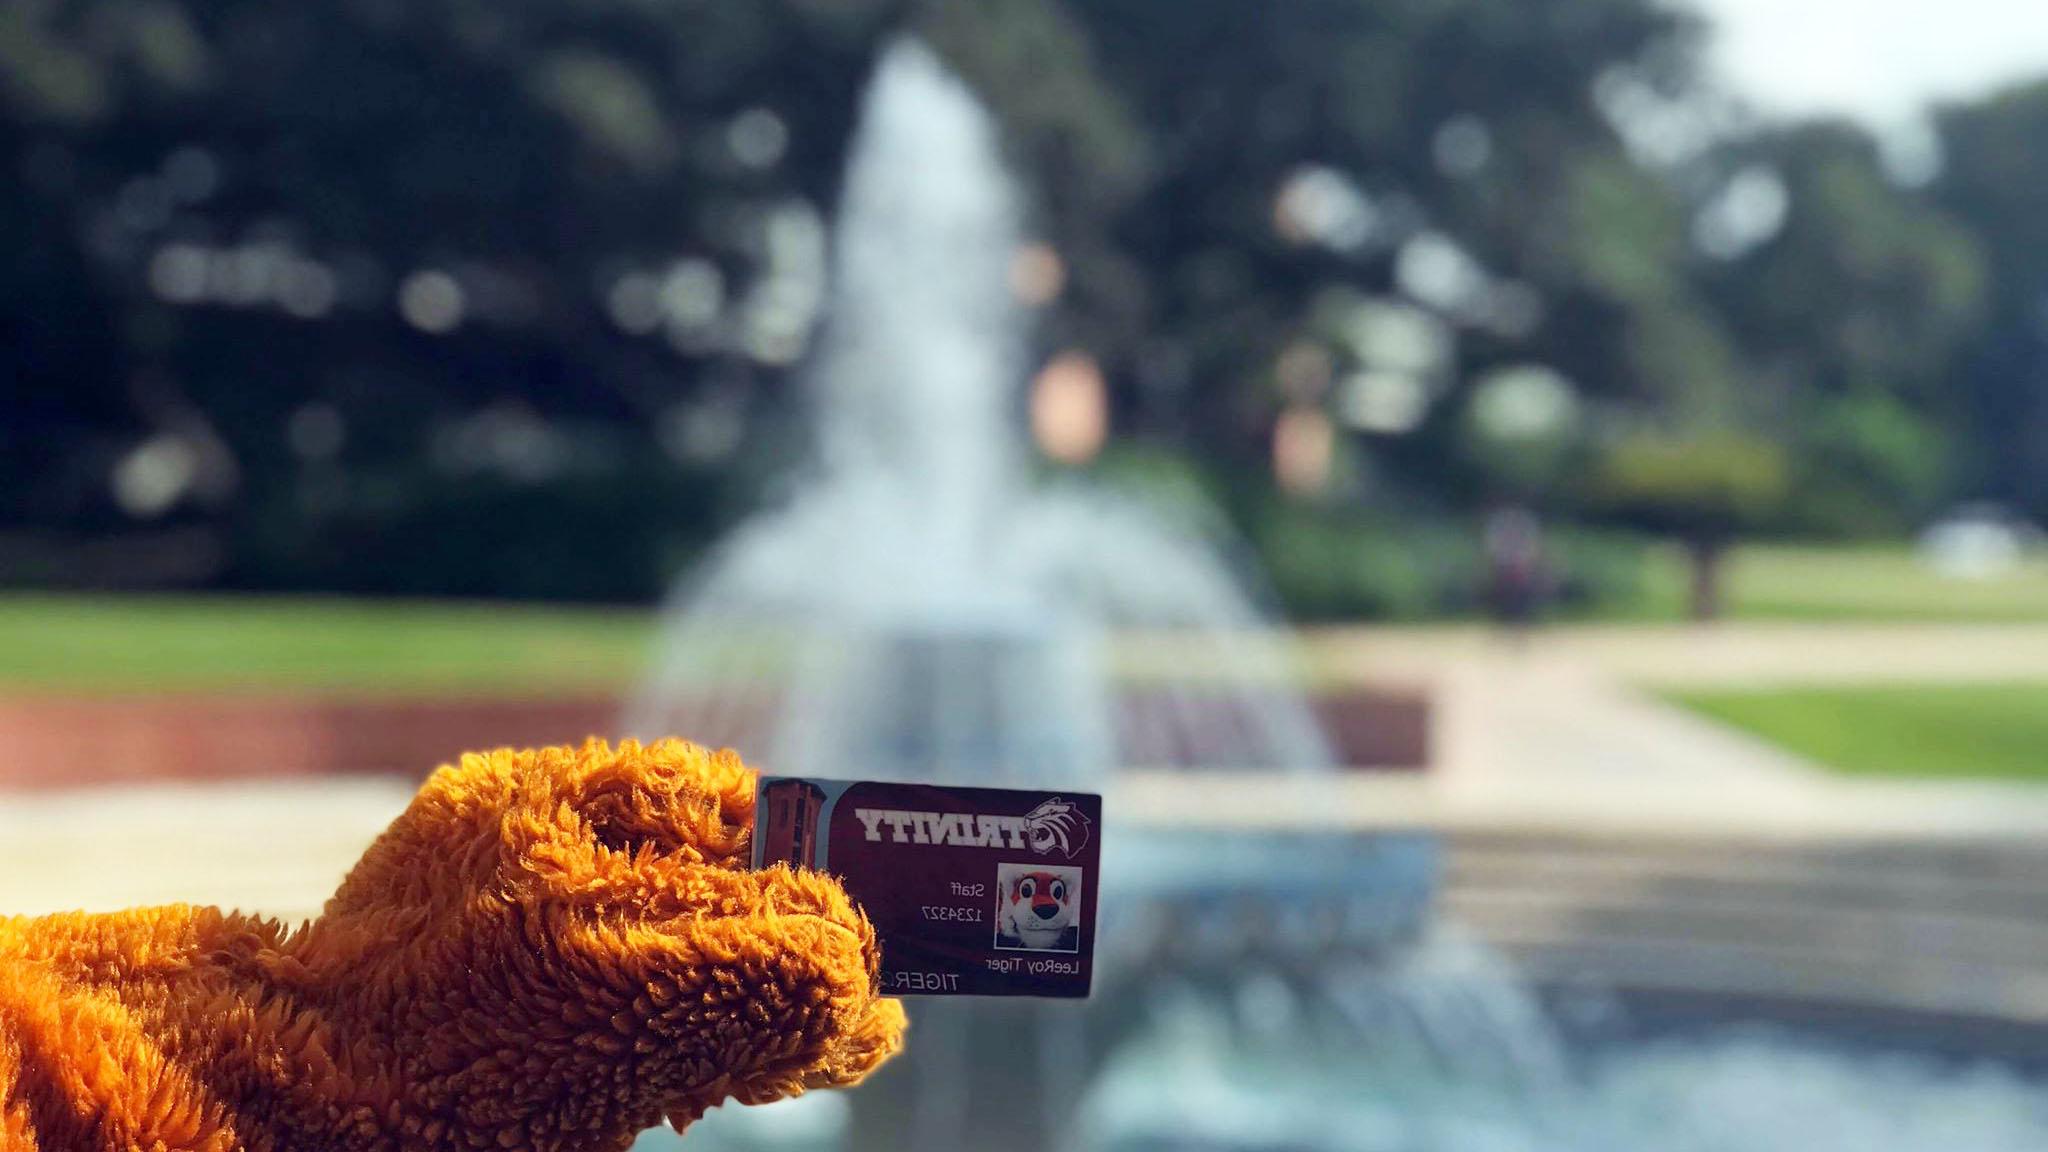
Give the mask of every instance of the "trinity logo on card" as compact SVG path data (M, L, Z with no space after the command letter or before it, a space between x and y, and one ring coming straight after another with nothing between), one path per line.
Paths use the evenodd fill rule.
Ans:
M1042 855L1056 852L1070 860L1089 843L1090 819L1072 802L1052 796L1023 816L859 808L853 813L863 826L866 841L1030 850Z

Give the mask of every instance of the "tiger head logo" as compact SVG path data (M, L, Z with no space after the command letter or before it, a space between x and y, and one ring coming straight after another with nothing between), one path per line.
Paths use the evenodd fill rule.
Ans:
M1054 796L1041 803L1024 816L1025 832L1033 852L1047 854L1056 850L1070 860L1088 844L1090 822L1074 803Z

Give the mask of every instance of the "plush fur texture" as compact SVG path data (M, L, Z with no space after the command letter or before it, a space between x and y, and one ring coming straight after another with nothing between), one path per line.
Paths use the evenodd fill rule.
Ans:
M596 740L581 747L472 754L432 775L410 806L370 848L317 919L300 927L190 905L0 920L0 1151L352 1152L489 1148L573 1152L624 1149L638 1132L667 1118L679 1128L729 1097L749 1104L859 1080L899 1047L905 1020L899 1002L878 997L878 944L869 922L828 875L785 868L748 871L755 776L733 755L678 742L610 747Z

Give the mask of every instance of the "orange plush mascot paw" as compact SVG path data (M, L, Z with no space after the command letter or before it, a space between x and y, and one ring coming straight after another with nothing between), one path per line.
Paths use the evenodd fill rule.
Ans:
M466 1149L617 1150L666 1117L680 1128L729 1096L750 1104L860 1079L901 1046L902 1007L877 995L878 946L870 924L829 876L783 868L747 871L755 777L735 756L677 742L609 747L596 740L581 747L471 755L431 776L406 812L372 845L318 919L292 932L271 921L187 906L0 920L0 1152L152 1149L269 1152Z

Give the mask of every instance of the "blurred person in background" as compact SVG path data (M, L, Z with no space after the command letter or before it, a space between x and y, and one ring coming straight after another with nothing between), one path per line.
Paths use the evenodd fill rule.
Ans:
M1524 641L1539 618L1549 596L1553 579L1546 559L1541 521L1531 509L1516 502L1496 506L1485 518L1483 540L1488 575L1487 600L1494 619L1517 644Z

